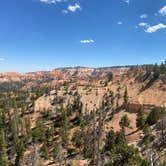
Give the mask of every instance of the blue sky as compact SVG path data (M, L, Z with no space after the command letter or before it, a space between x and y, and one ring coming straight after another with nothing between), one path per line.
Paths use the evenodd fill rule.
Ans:
M96 67L120 65L140 64L160 62L161 60L166 58L166 0L1 0L0 11L0 72L16 71L20 72L24 72L42 70L49 70L57 67L74 66L91 66Z

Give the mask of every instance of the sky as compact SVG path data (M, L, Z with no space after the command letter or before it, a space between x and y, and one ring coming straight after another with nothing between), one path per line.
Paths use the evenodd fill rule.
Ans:
M1 0L0 9L0 72L25 72L47 70L51 70L58 67L79 66L97 67L141 64L158 63L165 59L166 59L166 0Z

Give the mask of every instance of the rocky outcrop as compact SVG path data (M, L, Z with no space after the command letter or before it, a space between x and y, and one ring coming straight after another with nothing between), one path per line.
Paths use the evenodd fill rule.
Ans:
M133 113L137 113L140 107L143 107L145 111L145 112L149 112L151 110L155 107L157 106L153 104L147 104L133 103L128 103L127 106L127 111Z
M58 68L52 71L46 71L48 72L43 71L39 72L34 72L22 74L20 73L0 73L0 82L22 81L29 80L41 80L45 79L56 80L67 80L76 79L85 80L83 79L101 78L106 77L108 73L114 72L115 73L123 73L127 71L131 67L114 67L100 68L96 68L78 67L72 67L70 68Z

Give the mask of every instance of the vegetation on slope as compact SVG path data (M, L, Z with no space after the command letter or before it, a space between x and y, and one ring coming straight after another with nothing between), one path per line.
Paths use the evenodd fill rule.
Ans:
M81 102L81 96L77 90L77 86L73 87L72 92L68 91L68 89L71 83L65 84L61 86L66 90L63 97L56 95L60 87L45 87L37 89L26 90L17 90L0 93L0 166L18 166L41 165L72 165L72 161L77 160L82 161L86 161L86 165L105 166L145 166L150 164L160 165L164 164L164 158L166 143L166 120L165 108L161 107L153 107L149 113L145 112L144 107L140 107L137 112L137 126L139 131L143 131L137 144L129 145L126 138L126 130L132 127L130 119L127 115L122 116L119 123L120 131L116 131L112 129L107 130L106 124L110 123L115 115L120 112L127 112L127 105L129 102L129 98L128 87L125 85L123 89L119 86L116 93L109 90L104 94L102 102L98 109L95 104L92 111L82 107L85 103ZM35 101L42 96L49 96L53 89L55 97L51 103L54 109L41 110L37 113L34 109ZM71 96L73 100L64 104L65 100L62 98L66 95ZM106 81L108 85L113 78L112 74ZM99 95L97 90L95 96ZM123 90L123 95L119 92ZM162 71L160 75L165 74ZM105 84L103 88L108 87Z

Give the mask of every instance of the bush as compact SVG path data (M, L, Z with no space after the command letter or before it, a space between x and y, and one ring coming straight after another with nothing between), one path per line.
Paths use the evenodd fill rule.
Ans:
M80 147L84 142L83 138L84 134L82 131L78 130L74 132L76 133L73 134L72 142L73 141L77 147Z
M45 127L42 122L38 121L40 122L37 122L37 126L36 127L32 132L32 136L33 142L43 142L45 139Z
M147 124L151 126L152 125L156 124L159 119L166 115L166 114L163 108L154 108L150 113L147 118L146 121Z

